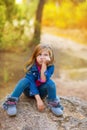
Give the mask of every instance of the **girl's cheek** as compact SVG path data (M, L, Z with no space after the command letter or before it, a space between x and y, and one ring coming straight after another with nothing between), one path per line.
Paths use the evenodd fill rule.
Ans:
M40 57L37 57L36 60L38 63L40 61Z
M36 61L38 61L38 58L36 58Z

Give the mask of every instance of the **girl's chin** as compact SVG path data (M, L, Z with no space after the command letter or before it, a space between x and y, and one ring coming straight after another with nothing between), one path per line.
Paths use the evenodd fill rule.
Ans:
M38 65L42 65L42 63L38 63Z

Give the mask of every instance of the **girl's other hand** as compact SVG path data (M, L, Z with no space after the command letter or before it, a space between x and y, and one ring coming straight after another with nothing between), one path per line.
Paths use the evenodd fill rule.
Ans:
M38 100L37 103L37 107L39 111L43 111L45 108L45 106L42 100Z

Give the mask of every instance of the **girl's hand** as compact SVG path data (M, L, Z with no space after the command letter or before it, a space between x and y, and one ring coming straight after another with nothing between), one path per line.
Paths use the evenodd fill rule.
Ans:
M39 111L43 111L45 108L45 106L42 100L38 100L37 103L37 107Z
M51 60L49 56L47 56L43 58L43 63L48 64L50 61Z
M35 98L37 102L37 107L39 111L43 111L45 108L45 106L40 96L41 95L36 94L38 95L35 95Z
M49 56L46 56L46 61L50 61L51 60Z

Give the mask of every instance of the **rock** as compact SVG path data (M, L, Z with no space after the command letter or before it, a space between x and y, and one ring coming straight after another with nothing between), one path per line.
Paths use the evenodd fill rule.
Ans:
M37 110L36 103L34 99L26 98L26 97L22 95L19 102L18 103L17 108L18 106L18 112L16 117L9 117L3 109L2 111L1 105L3 101L0 101L0 130L49 130L47 129L52 130L87 130L87 102L84 101L74 97L60 97L61 99L61 101L64 107L64 115L61 117L57 117L51 113L49 109L47 107L44 112L40 112ZM45 100L44 101L45 103Z

